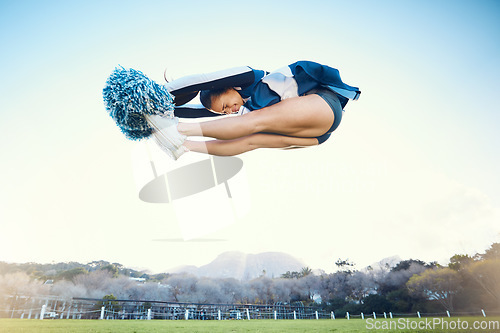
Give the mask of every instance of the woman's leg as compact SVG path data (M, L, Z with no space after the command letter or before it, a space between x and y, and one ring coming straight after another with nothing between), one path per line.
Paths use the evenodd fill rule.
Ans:
M259 148L280 148L303 147L317 145L318 143L317 138L308 138L294 137L271 134L257 133L240 138L229 140L192 141L188 140L184 141L184 146L191 151L203 153L207 153L211 155L224 156L233 156Z
M181 134L188 136L200 136L211 137L219 139L228 140L244 137L251 134L263 132L279 134L297 137L309 138L319 136L325 133L331 126L334 120L334 116L330 107L323 98L315 94L292 98L284 100L274 105L239 116L198 123L179 123L177 128Z

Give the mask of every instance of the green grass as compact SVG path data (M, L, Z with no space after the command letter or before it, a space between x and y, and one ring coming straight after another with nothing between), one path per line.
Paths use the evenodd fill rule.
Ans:
M391 320L378 319L375 323L370 324L373 329L369 330L369 322L359 319L348 320L344 319L330 320L254 320L248 321L244 320L210 321L184 321L180 320L176 321L164 320L142 321L127 320L123 321L115 320L104 321L96 320L54 320L0 319L0 333L28 332L45 333L51 332L60 333L109 333L113 332L126 333L187 332L185 333L218 332L270 332L274 333L283 332L365 332L369 331L398 332L457 332L461 330L443 330L440 325L430 329L425 329L425 319L410 318L414 326L421 322L422 329L409 328L403 331L402 326L392 330L381 330L386 325L390 325ZM460 331L477 332L480 330L472 330L473 321L493 321L500 322L500 317L491 318L473 317L460 318L460 322L467 321L470 329ZM457 323L458 318L447 319L448 324ZM484 330L480 332L500 332L500 330ZM394 326L398 319L392 320ZM428 317L428 322L434 319ZM404 323L408 319L401 319Z

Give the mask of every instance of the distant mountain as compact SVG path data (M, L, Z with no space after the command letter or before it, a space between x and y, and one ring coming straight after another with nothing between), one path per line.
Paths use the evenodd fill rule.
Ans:
M246 254L242 252L232 251L223 253L210 263L201 267L191 266L180 266L166 271L169 273L189 273L199 277L222 278L234 278L240 280L248 280L259 277L265 272L266 276L273 278L280 276L288 271L299 271L307 265L288 254L279 252L268 252L256 254Z

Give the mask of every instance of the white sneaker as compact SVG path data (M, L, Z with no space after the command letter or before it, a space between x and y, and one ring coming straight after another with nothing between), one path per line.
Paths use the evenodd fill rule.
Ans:
M159 136L153 134L153 137L155 141L158 145L168 156L174 160L177 160L180 156L189 151L186 147L182 145L177 148L168 145L168 140L167 142L163 141L159 137Z
M154 129L153 136L156 142L160 147L164 151L172 158L175 160L188 150L183 146L182 146L186 138L186 136L179 133L177 129L178 119L177 117L171 118L162 117L158 115L147 115L146 118L148 122Z

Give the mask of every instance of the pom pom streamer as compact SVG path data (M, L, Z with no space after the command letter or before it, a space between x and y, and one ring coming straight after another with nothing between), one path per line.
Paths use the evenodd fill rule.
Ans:
M120 66L116 67L107 80L103 92L104 103L107 111L127 138L133 140L138 140L149 137L154 131L147 121L144 115L151 115L156 114L165 117L174 118L174 111L173 98L163 85L157 83L150 79L141 72L133 69L126 69Z

